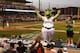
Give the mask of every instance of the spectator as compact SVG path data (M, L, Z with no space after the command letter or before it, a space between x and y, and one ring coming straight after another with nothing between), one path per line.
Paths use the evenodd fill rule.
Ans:
M20 34L18 38L21 39L22 37L21 38Z
M9 49L9 45L8 40L4 40L3 49L4 47L5 51L8 49Z
M37 48L38 52L37 50L37 53L44 53L44 49L41 43L39 41L39 44Z
M5 40L9 40L4 33L2 36L2 39L1 44L3 45L5 42Z
M24 44L20 41L18 43L19 47L16 48L18 53L22 53L26 52L26 47L22 45Z
M35 39L35 43L31 45L33 46L30 47L30 53L44 53L44 49L40 41L40 36L39 36Z
M7 53L17 53L17 51L14 46L14 43L10 43L10 48L6 51L4 52Z
M17 44L20 40L22 42L23 41L22 36L19 35L16 40L17 40L16 42Z
M73 46L73 34L74 36L73 27L73 23L74 25L72 18L72 16L68 16L66 21L66 25L67 31L66 29L67 37L68 46Z
M17 39L16 36L17 35L11 35L11 37L9 43L17 43L17 40L15 39Z

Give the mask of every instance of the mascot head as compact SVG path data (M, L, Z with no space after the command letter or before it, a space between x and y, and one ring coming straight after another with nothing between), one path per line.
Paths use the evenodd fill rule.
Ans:
M50 10L45 10L45 12L44 13L47 18L50 18L52 15L52 11Z

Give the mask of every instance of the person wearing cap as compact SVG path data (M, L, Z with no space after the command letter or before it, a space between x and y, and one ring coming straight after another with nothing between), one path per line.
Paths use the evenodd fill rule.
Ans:
M40 18L42 18L43 22L43 26L41 31L42 33L43 40L48 42L51 41L54 33L55 28L54 27L53 20L59 16L60 14L60 10L58 10L56 15L54 17L52 14L53 10L45 10L44 15L45 16L40 15L39 11L36 11L37 16Z

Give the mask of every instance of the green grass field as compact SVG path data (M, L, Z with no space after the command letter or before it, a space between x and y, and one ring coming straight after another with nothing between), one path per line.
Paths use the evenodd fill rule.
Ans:
M42 22L38 21L33 21L35 22L24 22L14 23L10 23L10 27L21 26L26 26L26 28L32 28L37 29L41 29L42 25ZM12 34L18 35L25 34L33 33L37 31L41 31L39 30L31 30L25 29L27 30L22 29L24 30L0 30L0 36L2 36L2 34L6 34L7 38L8 37ZM57 21L59 22L55 22L54 25L56 30L66 30L65 23L65 21ZM63 39L65 42L67 38L66 37L66 33L64 32L55 32L53 39L53 40L57 40L58 37L59 39L59 37ZM80 31L80 21L76 21L74 28L74 31ZM80 38L80 34L75 33L74 36L74 41L76 41ZM1 22L0 27L2 27L2 23Z

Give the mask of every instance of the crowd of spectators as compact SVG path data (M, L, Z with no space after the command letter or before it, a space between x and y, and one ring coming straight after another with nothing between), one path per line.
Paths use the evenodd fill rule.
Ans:
M55 47L55 45L58 43L60 43L61 41L62 44L61 39L57 40L60 41L60 42L56 42L56 44L55 43L54 45L52 42L47 43L47 42L42 41L40 36L37 36L33 41L33 42L28 44L26 40L26 44L25 45L23 41L26 39L22 40L24 39L20 36L16 37L18 36L12 35L11 38L9 38L5 37L5 34L2 38L1 40L0 38L0 53L69 53L68 50L68 48L66 47L60 47L61 45L59 47L59 45ZM77 48L80 48L80 39L76 45L77 45ZM17 42L16 43L16 41L17 41ZM57 48L57 49L56 50L56 48Z
M37 17L35 13L21 13L11 12L13 13L9 12L8 13L1 15L0 16L0 23L2 19L3 21L3 19L6 20L10 22L21 22L24 21L22 22L29 21L36 21L40 19L38 18Z
M11 22L17 22L21 21L19 22L23 21L27 21L38 20L38 18L36 18L36 14L34 13L28 13L14 12L3 12L5 8L6 9L12 9L25 10L35 10L36 8L32 5L28 5L16 3L5 1L0 1L0 21L1 23L2 19L5 19L9 21L9 22L13 21ZM2 10L1 11L1 9L2 9Z

